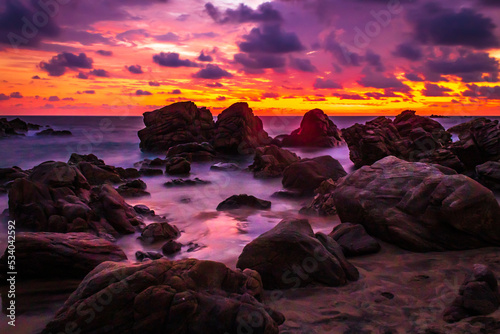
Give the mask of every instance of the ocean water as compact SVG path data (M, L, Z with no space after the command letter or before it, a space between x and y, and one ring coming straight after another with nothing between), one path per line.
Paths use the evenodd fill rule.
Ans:
M142 177L147 184L151 197L126 200L131 205L144 204L155 210L156 214L165 216L183 232L178 241L184 244L197 243L202 247L194 252L187 252L187 246L172 259L193 258L221 261L234 268L239 255L246 244L274 226L283 218L299 216L298 209L311 200L295 199L283 199L272 197L273 193L281 189L281 179L255 179L251 173L245 171L229 172L210 171L211 163L193 163L191 176L212 182L208 185L179 188L167 188L162 185L172 177L168 176ZM93 153L110 165L132 168L134 163L146 158L165 157L140 151L137 131L144 127L141 117L20 117L25 121L42 125L48 125L57 130L70 130L74 135L70 137L40 137L35 135L35 131L30 131L26 137L0 139L0 167L18 166L27 170L47 160L67 161L72 153L86 154ZM76 282L67 281L63 283L39 282L19 283L20 288L18 316L18 323L28 327L17 328L15 332L26 333L39 331L76 286ZM230 213L217 212L216 207L221 201L234 194L249 194L272 202L272 209L264 211L242 210ZM344 146L324 149L310 148L292 148L301 158L330 155L341 162L347 172L353 170L348 148ZM266 131L272 136L289 133L298 127L302 117L261 117ZM117 242L131 261L135 261L135 252L141 250L161 252L161 244L146 245L137 240L138 234L121 237ZM308 217L315 231L329 232L339 222L337 217ZM357 123L363 123L375 117L341 117L331 116L332 121L341 129ZM470 120L460 117L436 119L446 128ZM244 169L252 163L252 157L225 159L237 163ZM1 224L0 229L0 249L2 253L6 246L6 224ZM0 212L8 207L6 195L0 195Z

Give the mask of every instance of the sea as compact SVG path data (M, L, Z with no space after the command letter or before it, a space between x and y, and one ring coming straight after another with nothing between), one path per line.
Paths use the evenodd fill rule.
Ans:
M144 204L154 210L157 215L164 216L183 232L178 241L185 245L197 245L195 251L187 252L188 246L183 247L182 251L171 259L194 258L222 262L234 269L237 258L246 244L271 228L284 218L297 217L299 209L310 200L277 198L271 195L282 188L281 179L255 179L252 174L244 169L252 163L252 157L234 158L227 157L225 161L239 164L243 171L223 172L210 170L211 163L193 163L190 177L211 181L208 185L178 188L167 188L162 184L177 177L166 176L143 177L152 196L126 200L131 205ZM20 116L24 121L51 127L56 130L71 130L73 137L56 137L36 136L36 131L29 131L26 136L0 139L0 168L16 166L26 170L48 160L67 162L72 153L94 154L107 164L119 167L133 167L135 163L146 158L165 158L156 154L140 152L137 131L144 128L142 117L82 116ZM0 332L7 333L38 333L54 315L77 285L78 281L29 281L18 283L18 328L2 328L5 322L0 320ZM236 194L249 194L272 202L272 208L266 211L240 210L236 213L216 212L216 206L227 197ZM355 168L350 160L347 145L333 148L290 148L301 158L329 155L338 160L348 173ZM302 117L290 116L261 116L266 131L272 137L282 134L287 134L299 127ZM123 249L130 261L135 261L135 251L161 251L161 244L147 245L137 239L138 234L124 236L117 240L118 245ZM339 222L337 217L308 217L315 232L329 232ZM374 116L329 116L340 129L371 120ZM468 121L471 117L434 118L446 128ZM0 225L0 253L6 248L7 223ZM8 208L8 195L0 195L0 212ZM2 310L5 314L5 289L1 288ZM500 119L500 117L487 117L491 119ZM8 116L9 121L16 116ZM23 230L18 227L17 233Z

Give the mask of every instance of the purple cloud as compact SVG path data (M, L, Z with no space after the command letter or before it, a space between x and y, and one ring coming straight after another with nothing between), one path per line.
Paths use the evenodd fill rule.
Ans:
M127 69L130 73L136 74L140 74L144 73L141 66L139 65L130 65L132 66L128 66Z
M46 62L42 61L39 65L40 68L45 71L51 76L60 76L65 73L67 68L78 68L91 69L93 66L93 59L88 57L87 57L85 53L81 53L78 55L71 53L64 52L53 57L50 61Z
M161 66L170 67L198 67L200 66L196 63L190 60L186 59L180 59L180 57L179 53L168 52L166 53L162 52L159 54L157 54L153 56L153 61Z
M220 79L225 77L230 78L228 77L232 77L232 74L216 65L212 64L208 64L205 68L200 70L192 75L194 78L209 79Z

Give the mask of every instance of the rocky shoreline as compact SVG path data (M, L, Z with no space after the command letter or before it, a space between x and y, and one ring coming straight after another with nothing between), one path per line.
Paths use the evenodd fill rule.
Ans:
M299 129L272 139L246 103L237 103L224 110L214 122L210 111L191 102L181 102L144 114L145 128L139 131L140 150L157 153L159 158L137 162L134 169L110 166L94 155L72 154L67 162L47 161L26 171L16 167L0 169L0 189L8 193L9 207L4 216L17 221L20 227L29 231L18 234L19 278L28 279L83 278L82 282L44 329L44 333L62 332L69 323L86 333L170 332L181 333L328 333L482 333L500 329L498 281L500 266L497 257L500 245L500 205L495 197L500 187L500 123L483 118L475 119L447 131L436 121L405 110L393 120L382 117L341 130L318 108L305 113ZM159 216L144 205L130 206L125 199L149 196L146 177L182 176L163 185L166 191L173 192L180 187L209 187L211 182L191 177L191 167L201 162L211 162L212 170L224 173L251 173L258 179L282 179L283 189L276 189L278 196L303 199L311 202L292 218L288 217L246 245L233 268L217 262L195 259L169 260L171 254L190 253L204 245L184 245L176 241L183 232L166 217ZM331 156L302 158L284 147L334 147L348 144L351 159L358 169L350 174ZM234 190L234 194L211 210L234 212L241 210L270 210L272 202ZM121 237L140 233L140 242L153 245L158 252L136 252L136 259L127 258L116 242ZM332 217L331 233L314 233L307 215ZM253 164L245 166L226 162L229 156L253 156ZM81 313L82 309L94 313L91 321ZM7 251L0 260L1 269L6 265ZM98 312L88 306L97 303L102 310ZM453 143L451 133L457 133L460 139ZM453 259L461 259L454 267Z

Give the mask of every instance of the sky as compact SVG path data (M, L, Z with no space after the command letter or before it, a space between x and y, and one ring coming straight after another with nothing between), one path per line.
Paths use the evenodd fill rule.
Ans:
M406 109L416 110L420 114L461 115L500 115L499 63L500 59L500 0L277 0L271 1L177 0L0 0L0 115L101 115L134 116L179 101L193 101L217 114L235 102L244 101L259 115L301 115L307 110L319 108L332 115L394 115Z

